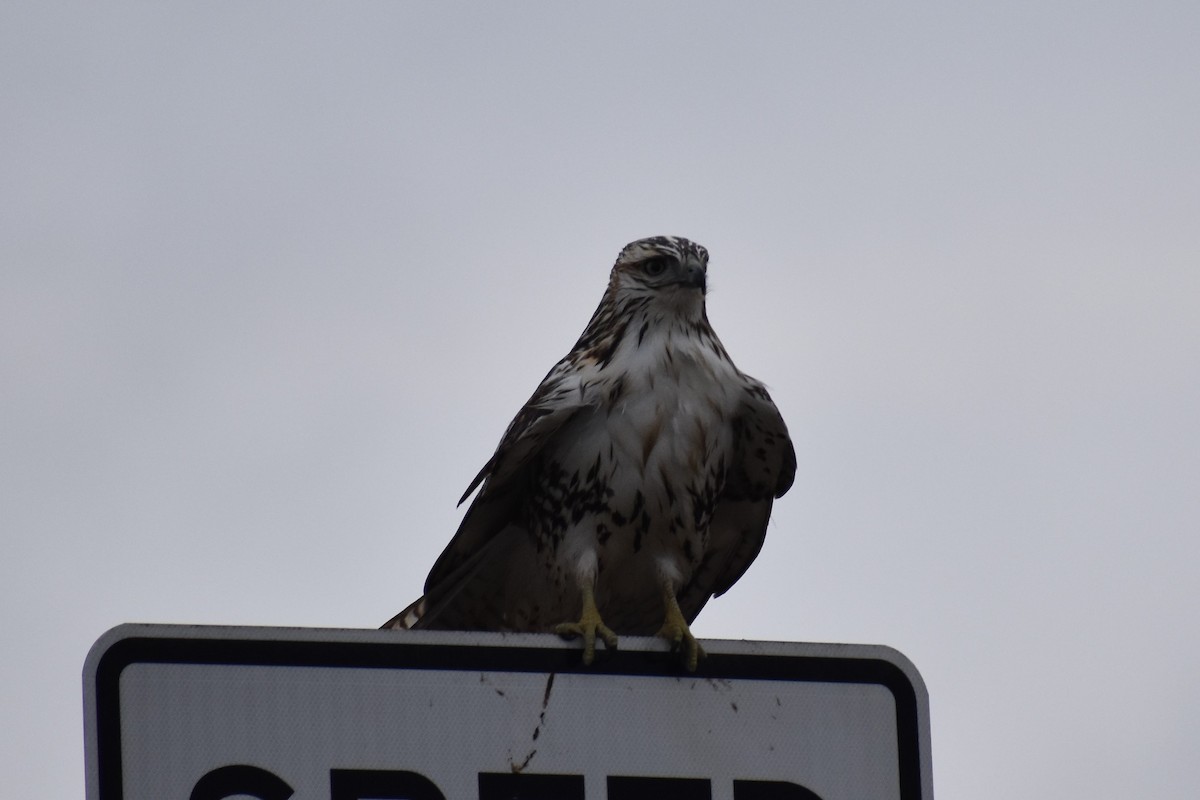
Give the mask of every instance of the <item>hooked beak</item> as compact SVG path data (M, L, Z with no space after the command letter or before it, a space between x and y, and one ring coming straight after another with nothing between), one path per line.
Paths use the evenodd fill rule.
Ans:
M681 282L685 286L700 289L703 294L706 290L706 273L703 268L695 264L687 265L685 276Z

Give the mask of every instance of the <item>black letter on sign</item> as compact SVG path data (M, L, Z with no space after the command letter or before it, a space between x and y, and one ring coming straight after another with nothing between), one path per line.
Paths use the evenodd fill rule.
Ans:
M229 765L211 770L198 780L190 795L190 800L218 800L239 795L248 795L265 800L287 800L295 791L274 773L258 767L247 765Z
M800 785L788 782L745 780L735 780L733 784L735 800L822 800L816 793Z
M479 800L584 800L585 796L583 775L560 774L488 773L480 773L478 777L479 793Z
M330 800L361 800L368 798L375 800L445 800L444 796L435 784L427 778L417 773L408 771L338 769L330 769Z
M623 776L609 776L607 780L607 792L608 800L711 800L711 785L709 779Z

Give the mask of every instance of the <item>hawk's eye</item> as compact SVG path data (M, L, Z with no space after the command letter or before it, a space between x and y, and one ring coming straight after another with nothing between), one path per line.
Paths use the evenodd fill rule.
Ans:
M662 275L666 270L669 265L669 259L665 256L655 256L643 262L643 269L646 274L651 277L656 277Z

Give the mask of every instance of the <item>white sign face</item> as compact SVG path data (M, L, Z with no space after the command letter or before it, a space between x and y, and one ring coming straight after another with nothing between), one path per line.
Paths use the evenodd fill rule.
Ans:
M579 646L548 635L122 625L104 635L88 655L84 676L88 800L219 800L226 797L416 800L602 800L931 800L928 697L914 666L893 649L872 646L709 641L697 673L685 673L660 640L624 636L617 652L599 651L592 667L581 665Z

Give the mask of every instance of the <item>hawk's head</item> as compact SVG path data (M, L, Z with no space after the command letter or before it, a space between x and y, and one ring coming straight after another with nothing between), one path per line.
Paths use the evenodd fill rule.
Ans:
M689 317L703 315L708 253L705 248L685 238L670 236L659 236L638 240L625 246L618 257L611 274L609 290L619 305L632 301L649 302L654 305L664 305Z
M721 348L708 325L705 309L706 278L708 253L704 247L682 237L660 236L638 240L623 247L611 272L608 288L587 327L566 359L575 364L593 360L603 367L610 362L627 332L640 346L650 329L706 331L716 348Z

